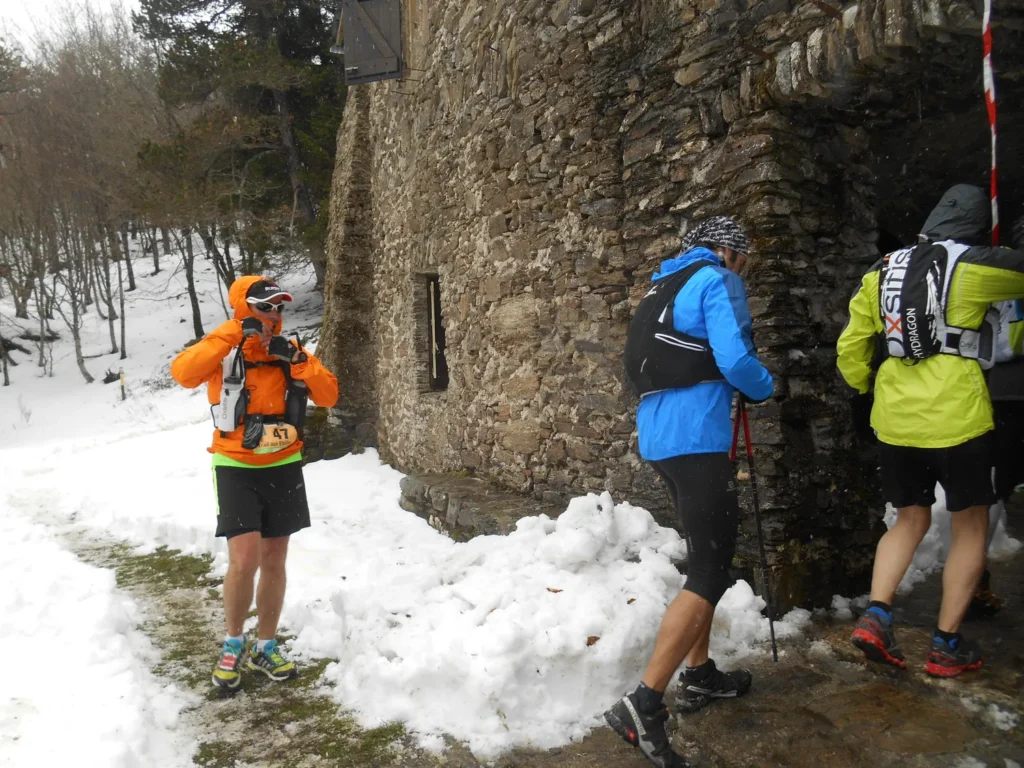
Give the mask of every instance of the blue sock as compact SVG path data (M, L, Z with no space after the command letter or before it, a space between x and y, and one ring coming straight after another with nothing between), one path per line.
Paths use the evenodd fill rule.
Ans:
M234 641L244 646L245 642L244 634L237 636L226 635L225 642Z
M959 633L953 633L945 632L936 628L933 632L933 638L942 640L949 648L954 650L957 648L960 638Z
M265 646L269 643L276 643L275 639L271 638L266 640L262 639L257 639L256 647L257 653L263 653Z
M893 617L891 606L888 605L879 601L872 601L867 609L865 613L873 614L877 616L887 623L892 623Z

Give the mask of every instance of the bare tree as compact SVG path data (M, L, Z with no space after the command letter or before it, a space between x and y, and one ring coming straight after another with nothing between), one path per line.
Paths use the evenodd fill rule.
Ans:
M176 240L179 251L183 251L183 262L186 278L186 282L192 311L194 336L197 339L201 339L205 334L202 323L201 311L196 290L194 274L195 255L192 238L192 231L190 227L186 227L181 232L181 237L176 230L173 235Z

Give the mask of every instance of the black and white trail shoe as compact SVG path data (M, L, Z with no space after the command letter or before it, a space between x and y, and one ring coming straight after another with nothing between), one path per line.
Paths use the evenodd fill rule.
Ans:
M687 668L680 674L680 694L678 700L678 708L684 712L694 712L710 704L716 700L737 698L744 695L751 689L752 675L749 670L741 669L725 672L718 670L713 659L705 664L693 669Z
M669 715L667 708L663 707L653 714L645 715L640 713L636 695L632 693L619 700L604 716L611 728L630 744L638 748L651 764L659 768L690 768L690 763L673 751L665 728Z

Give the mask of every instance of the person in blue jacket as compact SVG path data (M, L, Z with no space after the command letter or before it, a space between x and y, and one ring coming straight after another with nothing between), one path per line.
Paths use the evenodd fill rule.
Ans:
M675 298L672 318L676 330L707 341L724 380L706 381L689 387L651 392L642 398L637 415L640 454L664 479L688 539L688 575L683 589L668 608L659 628L655 648L640 685L604 715L611 726L630 743L639 748L651 763L662 768L686 765L686 761L673 752L665 729L668 713L662 694L683 660L687 663L680 677L680 708L692 712L718 699L739 697L749 690L753 679L749 670L721 671L709 657L709 638L716 605L734 580L730 572L739 527L739 504L733 468L730 461L732 400L736 389L751 402L762 402L773 394L773 378L757 358L751 335L751 321L744 284L740 276L747 262L750 242L737 222L729 217L715 216L701 222L684 237L681 254L663 262L652 278L656 282L699 261L707 263L684 283Z

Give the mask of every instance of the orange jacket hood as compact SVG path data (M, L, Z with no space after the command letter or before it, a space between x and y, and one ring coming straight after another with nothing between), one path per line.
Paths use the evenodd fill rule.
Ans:
M248 275L237 278L231 285L228 295L228 300L234 311L234 319L239 320L255 316L246 300L246 295L249 289L255 284L262 281L274 282L267 277L256 275ZM279 315L273 324L273 332L278 335L282 328L282 320Z

